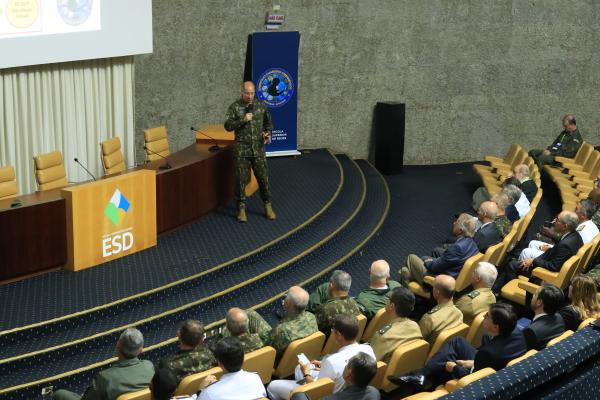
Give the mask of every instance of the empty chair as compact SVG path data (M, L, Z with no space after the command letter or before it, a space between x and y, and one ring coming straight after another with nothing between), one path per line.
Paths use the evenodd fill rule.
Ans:
M8 166L0 168L0 200L10 198L15 196L18 194L18 190L14 168L11 166Z
M169 145L167 137L167 130L165 126L159 126L161 127L150 128L144 130L144 137L146 149L146 155L148 161L153 161L161 158L160 156L167 157L170 153ZM158 153L159 155L152 153Z
M101 151L101 159L105 174L108 175L121 172L125 170L126 168L123 155L121 148L121 142L118 137L114 137L100 143Z
M68 181L61 151L55 151L48 153L42 154L34 157L36 179L40 191L64 187L68 185Z

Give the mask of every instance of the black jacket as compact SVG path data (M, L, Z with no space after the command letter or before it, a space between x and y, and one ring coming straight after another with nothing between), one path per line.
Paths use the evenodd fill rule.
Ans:
M528 349L540 350L546 347L547 343L556 337L561 335L565 330L564 322L560 314L558 313L552 315L543 315L531 323L528 327L523 330Z
M531 203L533 199L537 193L538 189L537 184L531 179L528 180L524 182L522 182L520 186L522 191L525 195L529 201Z
M533 267L542 267L554 272L558 272L564 263L566 261L571 257L576 254L579 249L583 244L582 239L578 232L571 232L551 248L533 260Z
M475 241L480 252L485 254L488 248L498 243L502 240L502 236L498 227L494 221L480 228L475 234L473 238Z

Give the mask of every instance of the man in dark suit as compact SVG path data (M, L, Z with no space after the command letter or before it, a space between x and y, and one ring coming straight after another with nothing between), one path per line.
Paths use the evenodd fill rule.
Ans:
M546 347L547 343L556 337L561 335L565 330L564 322L560 314L557 313L564 301L564 294L559 288L551 284L545 283L541 285L533 296L531 303L531 307L534 311L535 315L530 325L523 330L528 349L540 350Z
M426 364L424 368L407 375L397 376L387 376L391 382L400 386L412 385L419 389L425 389L431 385L446 381L453 378L458 379L478 370L489 367L498 370L504 368L509 361L524 354L527 350L524 335L516 326L517 316L511 305L503 303L495 303L490 306L484 318L483 326L488 336L484 336L481 347L477 350L463 337L456 337L445 344Z
M502 237L499 229L495 222L496 217L498 213L498 207L496 203L491 201L486 201L480 204L478 211L478 218L481 223L481 225L474 235L474 240L480 252L485 253L489 247L499 243L502 239Z

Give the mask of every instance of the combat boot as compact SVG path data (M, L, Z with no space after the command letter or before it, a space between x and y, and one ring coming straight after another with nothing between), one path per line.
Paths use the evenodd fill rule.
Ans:
M265 202L264 205L265 214L266 218L270 220L274 220L276 219L276 215L273 210L270 202Z
M238 222L243 223L247 222L247 218L245 204L241 203L238 206L238 214L237 218Z

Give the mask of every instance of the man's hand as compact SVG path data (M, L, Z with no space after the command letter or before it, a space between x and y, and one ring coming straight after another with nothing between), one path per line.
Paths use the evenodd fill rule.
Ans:
M474 364L474 360L457 360L456 363L461 366L467 369L469 369L473 368Z
M264 144L270 144L272 140L271 138L271 134L267 132L264 132L263 135L264 140Z
M312 359L311 364L315 366L314 370L320 370L321 366L321 361L319 360L313 360Z
M253 113L246 113L244 116L243 120L246 121L251 121L253 118Z
M448 373L452 373L454 368L457 364L458 363L451 361L447 361L445 365L445 368Z
M542 153L542 155L546 155L546 156L551 154L549 150L545 149Z
M539 248L541 251L545 252L549 249L551 248L549 244L542 244L544 245L540 245Z
M532 267L533 263L533 259L531 258L525 258L521 263L521 268L523 271L527 271Z
M211 384L215 383L217 380L215 376L213 375L208 375L201 383L199 389L201 389L201 390L207 387Z
M541 231L542 235L543 235L550 238L554 238L556 234L555 233L553 228L550 228L546 226L542 226Z

